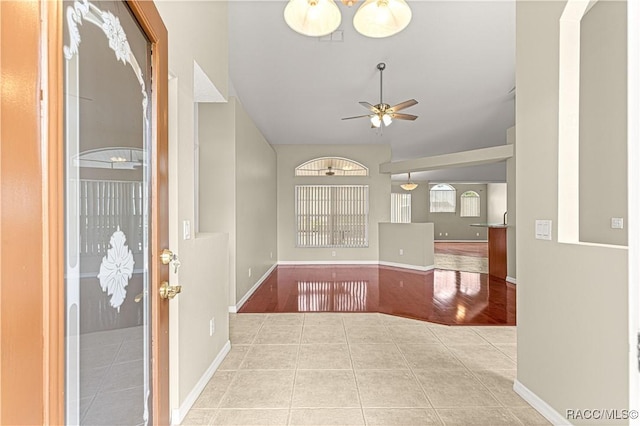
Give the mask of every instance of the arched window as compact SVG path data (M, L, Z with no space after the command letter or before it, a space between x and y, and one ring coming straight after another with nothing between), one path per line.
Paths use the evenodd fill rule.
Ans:
M323 157L308 161L295 168L295 176L353 176L368 176L368 169L361 164L353 160L339 157Z
M430 213L441 213L445 212L454 213L456 212L456 190L453 186L446 184L438 184L431 187L430 192Z
M478 193L474 191L467 191L462 194L460 198L461 202L460 211L460 217L480 217L480 197Z

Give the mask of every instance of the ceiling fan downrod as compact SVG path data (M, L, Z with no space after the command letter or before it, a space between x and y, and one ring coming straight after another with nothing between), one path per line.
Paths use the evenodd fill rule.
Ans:
M377 68L380 72L380 105L383 105L383 72L386 67L386 64L384 63L379 63L377 66Z

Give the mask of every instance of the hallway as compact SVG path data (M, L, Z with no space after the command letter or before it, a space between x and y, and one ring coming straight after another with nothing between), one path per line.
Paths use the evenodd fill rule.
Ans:
M327 425L332 424L359 425L490 425L537 425L550 424L512 390L516 366L516 327L450 327L381 314L359 313L300 313L296 314L231 314L231 351L184 420L184 425L215 424Z

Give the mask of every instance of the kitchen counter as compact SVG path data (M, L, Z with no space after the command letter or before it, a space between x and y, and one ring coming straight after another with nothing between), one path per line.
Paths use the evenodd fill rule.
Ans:
M505 280L507 273L507 224L478 223L469 225L471 226L488 228L488 271L490 276Z

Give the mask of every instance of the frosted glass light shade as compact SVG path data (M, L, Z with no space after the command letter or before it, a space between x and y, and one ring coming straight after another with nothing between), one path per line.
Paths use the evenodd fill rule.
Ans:
M372 118L370 119L371 123L374 127L379 128L381 124L381 120L380 118L377 114L370 117Z
M418 185L414 183L405 183L400 185L402 189L409 191L414 190Z
M385 126L389 126L392 122L392 119L390 115L386 114L384 114L382 118L382 120Z
M333 0L290 0L284 11L284 18L289 27L298 33L309 36L323 36L331 33L337 29L341 22L341 14L339 9Z
M354 17L353 24L355 28L359 33L368 37L377 38L389 37L403 30L409 23L412 17L412 13L410 8L404 0L366 0L359 8Z

